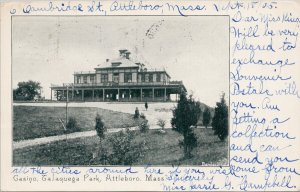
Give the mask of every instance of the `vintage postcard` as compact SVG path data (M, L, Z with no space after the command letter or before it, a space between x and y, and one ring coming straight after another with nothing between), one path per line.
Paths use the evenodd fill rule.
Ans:
M43 16L13 16L12 21L12 67L13 101L13 165L21 166L52 165L79 165L83 166L98 165L160 165L169 166L177 164L182 165L228 165L228 138L229 50L229 16L196 16L187 18L174 16L161 17L157 16ZM224 131L224 135L214 135L213 126L222 122L226 122L219 132ZM216 102L224 102L220 108L220 118L215 110ZM223 45L208 43L213 41L222 42ZM215 59L215 52L219 52L219 57ZM196 139L189 144L189 139Z
M244 1L56 1L11 2L1 3L1 190L8 191L213 191L299 191L300 172L299 167L299 120L300 94L297 87L300 82L299 51L297 44L300 22L300 4L295 1L274 2Z

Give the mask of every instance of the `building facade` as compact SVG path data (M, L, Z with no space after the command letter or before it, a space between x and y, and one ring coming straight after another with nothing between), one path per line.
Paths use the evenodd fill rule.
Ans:
M147 101L172 101L177 100L178 96L181 92L186 92L186 88L181 81L171 81L168 73L164 70L149 70L141 63L133 62L130 57L130 52L127 49L119 50L119 58L111 60L107 59L104 63L97 66L94 71L84 72L74 72L74 83L65 83L61 86L55 85L51 85L51 100L55 99L59 101L66 101L64 100L73 101L119 101L130 102Z

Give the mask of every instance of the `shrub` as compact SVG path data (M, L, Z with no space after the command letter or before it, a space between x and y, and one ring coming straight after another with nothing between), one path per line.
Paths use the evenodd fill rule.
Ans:
M166 121L162 119L158 119L157 124L162 130L165 128Z
M150 127L148 123L148 120L146 118L139 124L139 128L140 132L145 133L149 131L149 127Z
M75 117L69 117L66 127L66 132L69 133L76 132L81 130L77 123L77 121Z
M103 138L104 140L105 134L105 133L107 130L105 126L103 120L102 122L101 116L97 113L95 120L96 122L95 128L98 136L100 140L100 143Z
M139 118L140 116L138 108L136 107L135 111L134 118Z
M107 151L109 151L106 145L105 146L101 145L99 149L98 156L97 158L98 162L96 163L97 165L99 161L99 163L103 165L111 164L110 159L109 152Z
M145 142L136 143L134 142L135 136L135 132L128 129L125 130L127 131L120 131L108 139L109 142L112 146L112 153L106 157L104 158L107 158L107 162L111 165L131 165L136 162L138 161L138 159L144 155L144 152Z

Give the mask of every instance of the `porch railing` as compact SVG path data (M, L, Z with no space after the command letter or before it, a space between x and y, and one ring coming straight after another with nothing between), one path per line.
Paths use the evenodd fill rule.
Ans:
M111 87L114 86L127 86L144 85L181 85L183 84L182 81L171 81L169 82L164 81L160 82L109 82L97 83L93 82L89 83L75 83L77 84L71 83L64 83L63 82L62 87L83 87L101 86ZM60 85L51 84L51 87L61 87Z

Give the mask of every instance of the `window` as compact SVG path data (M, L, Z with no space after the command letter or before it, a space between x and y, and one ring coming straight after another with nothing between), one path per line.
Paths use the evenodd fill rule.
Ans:
M77 78L77 84L80 84L81 82L81 76L76 76Z
M145 74L141 74L141 82L145 82Z
M149 82L153 82L153 74L149 74Z
M157 82L161 82L161 74L159 73L157 73L156 80Z
M113 82L118 83L119 81L119 73L114 73L113 76Z
M95 76L91 75L93 76L90 76L90 82L93 83L95 82Z
M124 78L124 82L132 82L132 73L125 73Z
M101 74L101 81L102 83L107 82L108 82L108 74Z
M149 82L149 74L145 74L145 81L148 82Z
M83 76L83 82L86 83L87 83L87 76L85 76L87 75Z

